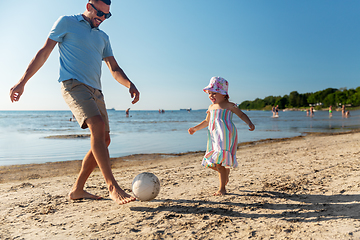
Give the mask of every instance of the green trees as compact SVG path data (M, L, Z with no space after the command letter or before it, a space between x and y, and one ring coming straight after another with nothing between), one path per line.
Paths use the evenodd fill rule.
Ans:
M283 96L285 97L279 97L279 99L275 102L274 106L275 104L275 106L278 105L280 109L284 109L286 106L289 100L289 96L287 95Z
M337 89L331 88L327 88L327 89L320 91L314 92L316 93L311 93L307 100L309 104L323 103L324 105L324 99L329 95L339 90ZM334 105L335 105L335 103L331 104L327 106Z
M258 98L253 101L245 101L240 104L242 109L263 109L266 105L265 106L265 101L261 99Z
M245 109L255 109L259 110L273 106L279 105L279 109L290 108L296 108L307 107L311 104L322 104L322 107L336 106L345 104L355 106L360 106L360 87L348 90L345 88L340 89L330 88L313 93L309 93L301 94L296 91L291 92L289 95L279 96L269 96L262 99L257 98L253 101L245 101L240 104L238 108Z

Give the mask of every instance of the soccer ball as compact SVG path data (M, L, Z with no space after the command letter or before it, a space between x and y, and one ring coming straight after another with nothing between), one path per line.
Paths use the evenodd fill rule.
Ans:
M152 173L146 172L144 172L139 174L133 179L132 184L132 190L134 194L139 200L144 201L149 201L154 199L158 194L160 190L160 182L158 178Z

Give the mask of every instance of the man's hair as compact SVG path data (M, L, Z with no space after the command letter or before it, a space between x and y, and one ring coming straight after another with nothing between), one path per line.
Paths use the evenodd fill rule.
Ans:
M89 2L96 2L101 1L108 5L112 4L111 3L111 0L89 0Z

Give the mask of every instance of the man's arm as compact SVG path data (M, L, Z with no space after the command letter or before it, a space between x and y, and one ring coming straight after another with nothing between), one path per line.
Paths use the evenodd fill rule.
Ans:
M26 70L24 74L21 78L18 83L13 86L10 90L10 98L12 102L17 101L19 101L20 97L23 93L25 85L30 78L41 68L48 58L55 46L56 46L57 42L52 40L48 38L45 44L37 53L30 63Z
M111 73L115 80L116 80L121 84L126 87L129 88L129 91L132 99L133 98L135 99L132 102L132 104L134 104L139 101L139 97L140 93L139 92L135 86L129 79L124 72L120 67L113 56L108 57L104 58L104 60L108 67Z

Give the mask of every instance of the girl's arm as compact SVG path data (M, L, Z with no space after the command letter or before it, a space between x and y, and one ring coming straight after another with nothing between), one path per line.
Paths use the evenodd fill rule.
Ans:
M206 119L199 124L194 127L189 128L188 131L190 135L191 133L191 135L195 133L195 132L204 128L208 126L210 117L210 115L208 111L207 114Z
M248 116L244 113L234 104L233 105L231 108L231 111L234 113L249 126L250 129L248 130L252 131L255 130L255 126L251 121Z

